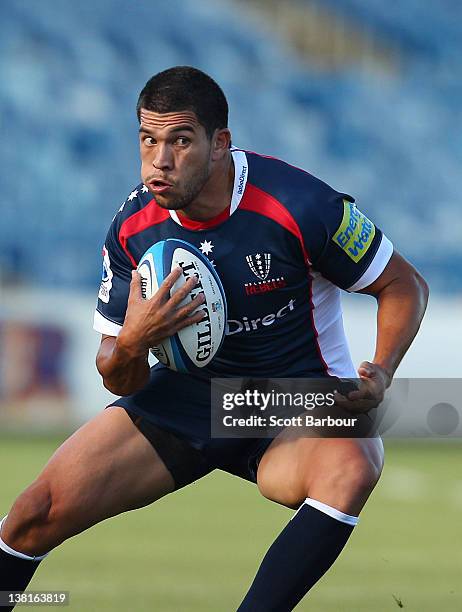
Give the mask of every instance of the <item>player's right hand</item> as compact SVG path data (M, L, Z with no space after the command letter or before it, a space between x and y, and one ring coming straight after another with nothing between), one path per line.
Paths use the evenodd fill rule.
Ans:
M391 383L391 376L381 365L371 362L365 361L361 363L358 369L360 380L359 388L355 391L351 391L345 396L336 392L335 397L335 403L349 412L356 414L367 413L372 409L378 407L384 398L385 392Z
M135 354L143 354L151 347L155 346L167 337L172 336L183 328L201 321L205 314L203 309L196 310L205 302L205 295L201 292L187 304L179 306L195 287L197 280L195 276L190 277L185 284L170 296L170 291L183 272L179 266L173 270L164 280L156 293L149 300L142 298L141 277L137 271L133 271L125 319L118 341Z

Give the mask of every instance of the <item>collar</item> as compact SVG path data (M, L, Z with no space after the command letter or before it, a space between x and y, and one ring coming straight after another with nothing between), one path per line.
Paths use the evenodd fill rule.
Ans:
M177 212L173 210L169 210L170 217L178 224L188 229L197 230L204 229L208 229L221 223L231 216L238 208L243 196L246 187L248 175L248 167L247 158L245 152L239 149L232 148L231 153L234 166L234 182L230 205L214 217L205 221L195 221L183 216L180 217Z

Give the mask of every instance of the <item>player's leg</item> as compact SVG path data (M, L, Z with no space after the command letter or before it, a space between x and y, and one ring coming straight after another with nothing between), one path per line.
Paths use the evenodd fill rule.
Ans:
M146 505L174 490L175 484L171 474L152 445L135 425L123 407L112 407L103 411L75 432L54 454L36 480L18 497L0 528L0 591L24 590L30 580L42 556L67 539L111 516Z
M239 608L239 612L286 612L292 609L334 562L345 545L358 519L358 515L380 477L383 461L383 446L380 438L358 439L328 439L300 437L296 430L286 429L274 440L261 459L258 469L258 487L265 497L292 508L298 508L297 512L269 549L244 600Z
M283 505L296 509L305 498L309 496L329 505L335 506L344 513L358 515L376 484L380 476L383 464L383 445L380 437L366 438L314 438L301 436L296 428L286 428L271 444L262 457L258 469L258 488L264 496Z

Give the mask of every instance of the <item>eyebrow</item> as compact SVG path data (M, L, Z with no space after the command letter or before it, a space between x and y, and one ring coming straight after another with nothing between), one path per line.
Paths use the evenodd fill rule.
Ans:
M195 133L195 132L194 128L189 125L185 124L176 127L171 130L170 133L174 133L179 132L186 131L190 132ZM140 125L139 132L140 133L152 134L153 132L148 129Z

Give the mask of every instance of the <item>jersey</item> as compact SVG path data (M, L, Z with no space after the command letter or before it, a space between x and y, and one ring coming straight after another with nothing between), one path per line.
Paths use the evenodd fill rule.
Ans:
M228 307L228 322L225 340L219 352L204 371L207 377L321 377L325 376L356 377L343 327L340 290L357 291L370 285L383 271L393 252L391 241L356 207L352 196L337 191L314 176L281 160L233 148L234 185L230 205L216 217L205 222L193 221L174 211L161 208L145 185L140 184L132 191L114 218L108 232L103 252L103 275L93 327L103 334L117 336L124 322L132 270L149 247L160 240L175 238L190 242L212 261L224 286Z

